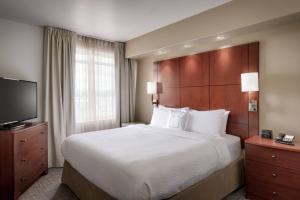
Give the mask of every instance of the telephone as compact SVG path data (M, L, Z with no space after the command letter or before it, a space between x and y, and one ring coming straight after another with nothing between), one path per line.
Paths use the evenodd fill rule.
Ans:
M295 137L295 136L282 133L278 133L280 134L276 137L276 142L284 144L293 145L294 145L293 141Z

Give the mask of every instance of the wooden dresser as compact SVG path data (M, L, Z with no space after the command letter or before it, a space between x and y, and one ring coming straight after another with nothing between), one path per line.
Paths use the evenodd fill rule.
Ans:
M4 131L0 130L0 199L6 200L17 199L20 195L23 192L37 180L42 174L46 174L48 170L48 154L47 129L48 131L47 123L35 123L17 130L6 130Z
M294 146L279 144L270 139L264 139L258 136L254 136L245 141L246 163L245 167L246 171L246 194L247 198L255 200L258 199L264 199L293 200L300 199L300 143L296 143Z

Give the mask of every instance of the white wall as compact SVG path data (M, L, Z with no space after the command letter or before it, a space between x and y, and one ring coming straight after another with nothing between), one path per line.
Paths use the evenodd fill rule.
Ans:
M3 19L0 19L0 76L32 81L38 82L38 119L35 119L40 121L42 118L41 114L42 110L42 68L43 46L43 30L41 27L33 26Z

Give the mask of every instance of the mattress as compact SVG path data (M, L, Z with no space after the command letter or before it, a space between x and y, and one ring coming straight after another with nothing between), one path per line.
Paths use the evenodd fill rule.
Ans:
M197 182L207 177L215 171L222 169L234 160L240 152L240 145L238 145L238 140L235 136L227 135L223 137L212 137L208 134L204 134L152 127L143 125L137 125L128 127L87 133L74 135L65 140L62 145L62 152L66 160L81 174L88 180L112 196L118 199L165 199L183 190Z

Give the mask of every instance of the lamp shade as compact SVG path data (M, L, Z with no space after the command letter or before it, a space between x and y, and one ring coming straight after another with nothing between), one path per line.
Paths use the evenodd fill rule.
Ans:
M157 94L157 83L155 82L147 82L147 93L150 94Z
M242 92L246 92L259 91L258 78L258 73L256 72L252 72L254 73L242 73L241 76L241 88Z

